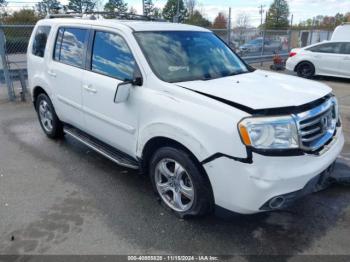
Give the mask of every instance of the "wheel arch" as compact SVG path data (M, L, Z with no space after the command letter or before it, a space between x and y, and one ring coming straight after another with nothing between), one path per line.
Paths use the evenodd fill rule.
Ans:
M315 71L316 74L316 67L314 63L309 60L303 60L299 62L298 62L294 69L294 72L296 72L298 67L299 67L299 65L303 63L308 63L310 64L314 67Z
M49 96L47 92L46 93L45 89L40 86L36 86L33 88L32 95L32 101L34 105L35 108L37 98L39 95L43 93Z
M200 162L196 156L191 151L191 150L181 143L171 138L163 136L155 136L157 137L153 137L146 142L142 149L142 153L141 157L142 161L142 166L145 171L149 170L148 169L148 164L150 159L156 150L162 147L169 146L169 147L173 147L181 149L188 153L192 158L194 160L198 163L200 163Z
M185 151L196 164L199 168L200 172L205 178L207 182L210 187L209 189L215 204L215 201L212 186L209 177L206 172L203 166L200 162L199 160L191 150L181 143L171 138L162 136L157 136L148 140L145 144L142 150L141 167L143 172L148 174L149 168L149 164L152 157L156 150L161 148L164 147L173 147Z

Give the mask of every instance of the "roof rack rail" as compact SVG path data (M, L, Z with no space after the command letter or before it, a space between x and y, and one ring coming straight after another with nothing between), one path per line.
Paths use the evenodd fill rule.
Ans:
M95 20L96 18L95 14L96 15L102 15L104 18L124 20L129 20L150 21L167 21L164 19L158 18L150 16L134 14L132 13L107 12L104 11L91 11L82 13L72 12L68 12L61 14L49 14L45 17L48 19L57 18L84 18L85 15L87 19Z
M76 13L77 14L70 14L64 13L62 14L47 14L45 18L47 19L60 18L74 18L78 17L80 18L84 15L80 14Z

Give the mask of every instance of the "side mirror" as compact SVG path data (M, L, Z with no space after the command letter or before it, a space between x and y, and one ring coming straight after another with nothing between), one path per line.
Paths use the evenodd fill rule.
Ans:
M127 80L121 83L117 86L117 89L115 94L114 101L116 103L120 103L125 102L128 98L130 93L130 89L134 86L142 86L143 84L143 79L140 71L137 67L134 73L133 80Z
M133 85L131 81L127 81L129 82L123 82L118 85L117 88L114 99L115 104L116 103L120 103L125 102L128 98L130 93L130 89L131 89Z

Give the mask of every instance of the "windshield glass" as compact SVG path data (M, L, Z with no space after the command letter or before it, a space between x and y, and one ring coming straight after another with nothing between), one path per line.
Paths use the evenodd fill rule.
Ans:
M206 80L234 75L248 72L247 68L241 60L217 37L213 33L207 32L179 31L162 31L160 32L139 32L135 33L136 38L147 59L155 74L164 81L169 82L179 82L197 80Z

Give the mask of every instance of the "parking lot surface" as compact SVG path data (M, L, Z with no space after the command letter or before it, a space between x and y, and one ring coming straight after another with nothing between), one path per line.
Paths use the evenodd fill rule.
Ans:
M335 254L350 255L349 241L350 229L350 187L342 185L334 186L324 191L310 195L287 210L253 215L233 215L229 218L221 218L213 215L202 218L182 220L164 210L157 202L147 177L120 167L72 139L66 138L56 142L48 139L41 130L31 103L12 103L0 101L0 254L179 254L240 255L287 255L291 258L298 254ZM342 154L337 161L335 172L345 174L350 172L350 81L342 79L320 78L315 80L324 82L332 87L340 102L346 141Z

